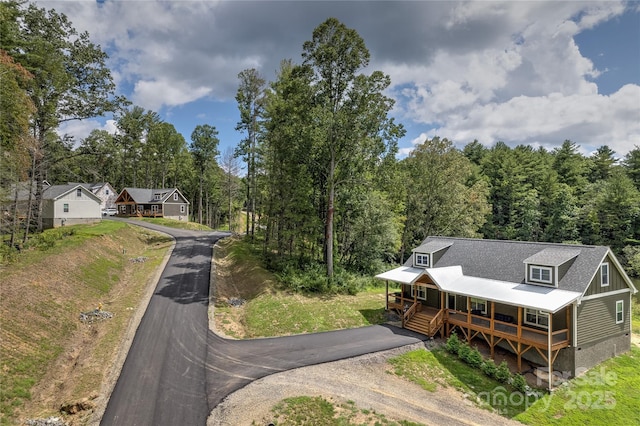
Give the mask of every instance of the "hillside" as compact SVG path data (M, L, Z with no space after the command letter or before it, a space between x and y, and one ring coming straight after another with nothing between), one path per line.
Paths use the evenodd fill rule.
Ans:
M117 375L114 363L124 354L118 353L129 327L135 326L140 301L149 296L150 280L173 242L170 238L139 227L115 222L104 222L98 225L76 227L74 234L56 242L55 246L45 251L31 251L21 254L17 262L1 268L0 305L1 372L0 381L0 424L24 424L25 419L39 417L60 416L60 407L69 404L71 409L82 406L89 409L67 420L76 424L107 396ZM80 322L80 313L94 310L99 307L113 317L93 323Z

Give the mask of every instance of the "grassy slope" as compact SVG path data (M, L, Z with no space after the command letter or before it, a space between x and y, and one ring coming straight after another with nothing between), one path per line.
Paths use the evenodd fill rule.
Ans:
M22 253L16 263L2 267L2 285L0 289L0 337L2 341L0 356L0 424L10 424L17 421L17 415L54 415L62 400L77 400L99 392L105 367L111 363L114 350L118 345L150 275L160 263L171 243L168 238L141 228L109 220L93 226L77 226L74 233L45 251L34 250ZM95 309L100 303L115 316L110 320L90 326L81 323L78 318L80 312ZM131 263L129 258L145 256L148 260L143 263Z
M384 288L372 289L354 296L342 295L306 295L294 294L279 290L276 277L262 268L258 260L253 256L249 245L238 239L227 239L218 244L216 252L218 274L216 284L217 291L215 312L217 329L230 336L241 338L266 337L357 327L384 322ZM230 307L226 301L232 297L245 299L247 303L242 307Z

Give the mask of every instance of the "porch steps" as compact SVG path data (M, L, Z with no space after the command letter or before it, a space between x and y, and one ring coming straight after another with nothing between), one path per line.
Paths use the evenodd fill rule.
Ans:
M420 312L416 312L411 319L404 324L404 328L432 337L438 332L443 325L443 321L441 321L432 328L434 329L430 329L430 323L433 317L424 313Z

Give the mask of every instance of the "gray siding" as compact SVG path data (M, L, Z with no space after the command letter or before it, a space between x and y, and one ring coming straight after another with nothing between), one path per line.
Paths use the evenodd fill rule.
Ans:
M440 308L440 297L441 299L440 293L438 290L430 288L426 288L427 295L427 299L426 304L424 301L423 303L428 306L436 308Z
M574 258L567 262L566 262L558 267L558 281L561 281L564 276L569 269L573 264L575 260L575 258Z
M431 265L432 267L437 264L437 263L446 251L446 249L444 249L435 252L431 254Z
M577 342L578 346L588 343L606 339L618 335L630 332L630 320L629 309L630 297L629 293L623 293L589 300L585 300L578 306L577 335ZM616 301L623 300L624 304L623 308L624 319L623 323L616 324Z
M609 286L603 287L601 285L601 269L599 265L597 271L585 294L587 296L597 294L603 294L607 292L619 290L628 288L628 286L619 270L617 269L615 264L608 254L603 262L607 262L609 265Z
M166 216L187 216L188 214L188 208L186 204L182 203L177 203L165 202L164 206L163 215ZM185 206L185 211L183 212L180 211L180 206Z

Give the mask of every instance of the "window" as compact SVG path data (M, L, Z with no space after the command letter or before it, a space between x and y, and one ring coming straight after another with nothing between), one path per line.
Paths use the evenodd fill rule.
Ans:
M158 206L156 205L152 205L152 212L154 212L154 213L158 211Z
M154 196L154 200L160 200L161 198L161 194L155 194Z
M77 197L81 197L82 195L82 190L81 188L77 188L76 191L76 195Z
M69 211L69 204L65 203L64 205L63 203L63 211L66 213L70 212Z
M530 281L552 284L552 270L548 267L536 266L530 265Z
M475 298L471 298L470 303L471 301L471 309L472 313L481 314L486 314L487 312L487 304L486 300L482 299Z
M605 287L609 286L609 264L604 262L601 266L601 271L600 269L601 277L601 287Z
M105 189L105 195L109 196L107 195L111 194L109 193L109 189Z
M624 322L624 301L622 300L618 300L620 301L616 301L616 324L619 324Z
M185 205L181 205L180 207L180 211L181 213L185 213Z
M419 266L428 267L430 266L429 261L429 255L427 254L416 253L415 256L415 263L414 261L415 266Z
M538 310L525 308L525 315L524 322L531 325L538 326L544 328L548 328L549 322L549 314L545 312Z
M179 194L175 193L173 195L173 200L176 201L178 200L178 195Z
M426 295L426 287L422 286L420 286L412 285L412 289L411 293L412 297L417 297L417 299L426 300L427 296ZM416 294L417 291L417 296Z

